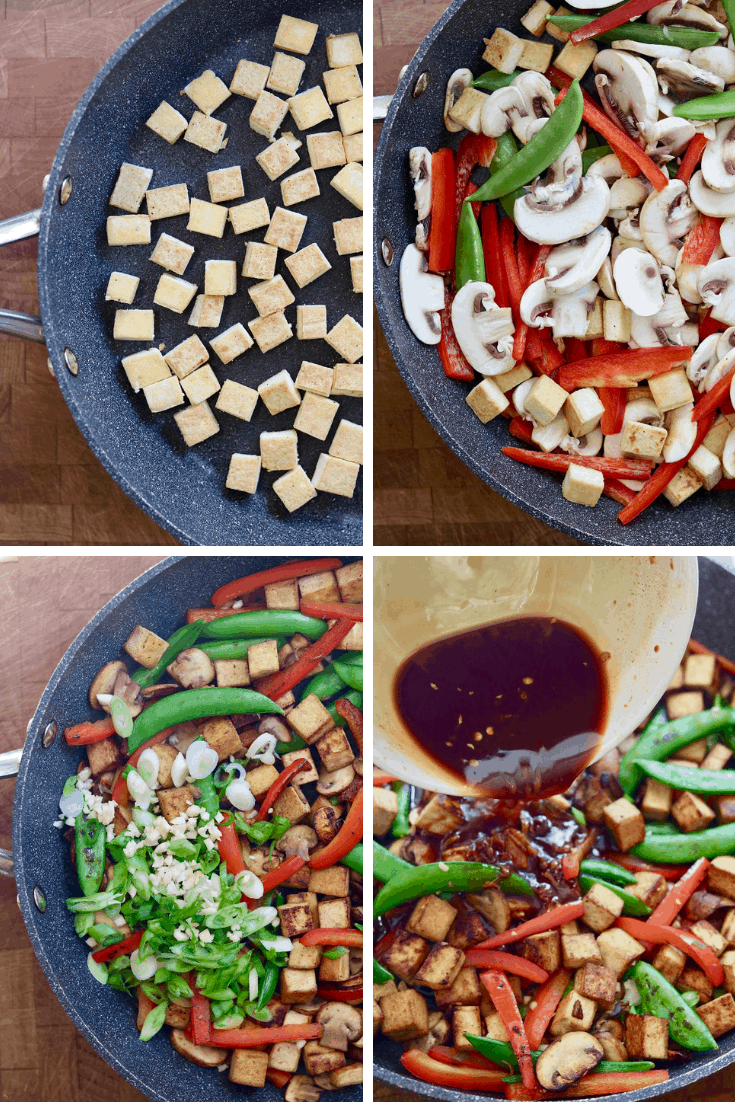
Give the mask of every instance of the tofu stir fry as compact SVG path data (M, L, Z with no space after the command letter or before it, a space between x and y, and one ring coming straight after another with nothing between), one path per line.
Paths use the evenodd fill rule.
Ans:
M261 1088L267 1080L283 1088L287 1102L317 1102L321 1092L362 1083L362 563L325 559L289 563L228 583L213 593L212 607L188 609L186 623L167 640L137 624L121 647L135 667L117 657L104 665L90 685L89 703L106 717L66 728L68 747L84 747L86 754L64 786L56 827L66 831L81 893L66 900L76 931L89 948L88 968L99 982L137 998L137 1028L146 1042L167 1025L172 1046L189 1061L227 1073L234 1084Z
M419 792L376 769L374 775L374 871L375 883L374 1031L403 1046L402 1065L420 1080L459 1089L500 1094L518 1101L558 1097L590 1097L630 1091L668 1080L668 1064L718 1049L718 1039L735 1028L735 713L735 664L693 641L664 700L635 735L586 769L566 793L523 805Z
M532 37L520 38L500 26L485 43L481 65L450 74L443 113L446 130L462 139L437 150L415 146L408 157L417 217L415 240L402 253L399 278L404 317L418 340L437 347L446 376L470 385L465 401L484 425L503 416L516 443L501 450L514 461L562 474L561 493L570 502L593 508L604 493L622 506L617 519L628 525L661 495L677 507L698 491L735 489L735 178L731 153L735 114L735 6L630 0L599 16L586 10L610 5L571 0L578 13L537 0L520 21Z

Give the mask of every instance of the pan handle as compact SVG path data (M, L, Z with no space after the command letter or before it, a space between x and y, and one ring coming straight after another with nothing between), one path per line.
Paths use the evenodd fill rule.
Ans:
M391 95L381 95L373 97L373 121L380 121L385 119L393 96Z
M40 317L0 308L0 332L14 336L44 343L44 337ZM0 221L0 246L29 238L38 234L40 227L41 208Z
M6 777L15 776L18 772L22 755L22 748L0 753L0 777ZM0 875L14 877L14 864L12 851L0 848Z

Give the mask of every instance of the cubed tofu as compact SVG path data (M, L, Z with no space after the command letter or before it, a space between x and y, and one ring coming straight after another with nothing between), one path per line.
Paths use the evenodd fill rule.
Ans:
M260 317L248 322L248 326L259 348L262 353L270 351L292 338L293 334L291 325L287 320L283 312L277 312L264 317Z
M717 661L715 655L705 654L688 654L684 663L684 684L690 688L699 688L711 691L715 687L717 678Z
M301 288L310 284L330 270L332 266L315 242L305 248L285 258L285 264L296 284Z
M715 455L721 460L723 454L726 441L731 431L732 427L727 419L720 415L716 420L712 427L705 437L702 445Z
M602 303L603 321L603 334L605 339L625 343L629 342L631 335L632 313L620 300L604 299Z
M346 1056L340 1051L323 1046L319 1041L307 1041L302 1051L304 1063L310 1075L315 1076L323 1075L340 1068L346 1064Z
M439 942L433 945L414 978L414 982L424 986L428 986L434 990L449 988L459 972L464 962L465 954L461 950L446 943Z
M669 719L678 719L688 715L696 714L704 709L704 697L701 691L691 691L678 693L668 696L666 702L667 711ZM700 744L698 750L691 751L691 745L684 747L678 752L677 757L700 763L706 754L706 742L705 746L705 754L701 753L702 740L697 740Z
M163 100L153 113L146 121L145 125L170 144L174 144L187 129L188 122L185 116L176 110Z
M205 440L219 432L219 425L207 402L205 401L195 406L190 406L174 414L174 418L187 446L191 447Z
M285 137L281 137L256 156L256 160L269 179L275 180L299 162L299 155L292 142Z
M109 200L110 205L134 214L138 212L144 196L153 175L153 170L129 163L122 162L116 182Z
M668 891L667 881L659 874L651 872L643 871L635 874L637 883L625 886L627 891L653 909L664 898Z
M245 59L241 59L238 64L229 89L232 93L243 96L255 101L263 90L270 71L269 66L258 63Z
M335 573L329 570L302 576L298 581L301 598L319 602L338 603L340 599L340 594Z
M457 1005L479 1007L483 998L483 991L478 976L476 967L463 966L449 987L435 991L435 996L438 1008L449 1007Z
M333 118L333 113L320 87L316 86L289 98L287 104L289 110L298 129L303 131L312 128L320 123Z
M286 580L265 585L264 590L267 608L289 609L299 611L299 602L298 587L296 579L288 579Z
M617 980L616 974L609 969L595 963L587 963L576 971L574 981L574 988L580 994L608 1008L614 1004L616 996Z
M492 378L485 378L466 395L466 402L482 423L486 424L505 411L509 406L509 401Z
M229 717L215 717L205 721L200 728L200 733L210 747L217 751L219 761L221 762L240 751L242 746L237 730Z
M362 464L363 460L363 426L343 419L339 423L329 450L330 455L353 463Z
M282 276L278 275L269 280L248 287L248 294L261 317L281 312L295 301L294 296Z
M663 1060L667 1058L668 1048L669 1026L668 1019L649 1015L637 1014L627 1014L625 1028L625 1044L630 1059Z
M271 471L278 471L291 470L298 466L298 443L297 434L294 429L271 432L261 432L260 437L260 452L264 469Z
M353 66L342 66L336 69L324 71L322 75L328 101L331 106L362 97L363 90L357 68Z
M653 965L672 985L677 983L686 964L686 954L681 950L669 945L663 945L657 952L653 960Z
M264 238L264 242L291 253L297 250L307 222L307 216L277 206L274 211Z
M233 1050L229 1068L229 1080L240 1085L252 1087L264 1087L266 1082L266 1075L269 1064L269 1057L267 1052L258 1051L252 1048Z
M189 213L190 205L187 183L182 183L149 190L146 194L146 201L148 217L152 220L178 216Z
M353 98L346 102L338 103L336 107L337 116L340 128L343 136L347 136L363 132L363 99L361 95L359 98Z
M316 975L314 970L284 968L280 974L280 1000L288 1005L299 1003L307 1003L317 995Z
M205 280L204 289L206 295L234 295L237 290L237 266L235 260L206 260L205 265Z
M317 496L317 492L302 467L299 466L283 475L273 483L273 489L287 510L293 512L307 504L311 500Z
M362 50L358 34L354 32L335 35L330 33L326 38L326 47L328 62L331 68L336 68L349 65L361 65L363 60Z
M227 124L199 111L195 111L184 134L184 140L212 153L217 153L223 145L227 128Z
M373 789L373 832L375 836L382 837L390 830L397 814L398 808L397 795L393 790L377 787Z
M337 363L334 368L334 376L331 392L332 396L342 396L363 397L363 364L341 364Z
M351 203L359 210L363 210L363 166L358 162L349 162L330 180L330 186Z
M249 123L251 129L270 140L274 138L276 132L281 125L288 111L288 103L269 92L265 90L260 93L250 114Z
M245 233L270 224L270 212L265 198L259 198L228 209L229 218L235 234Z
M428 941L423 938L411 933L407 930L399 929L393 941L386 951L382 954L381 961L385 968L401 979L409 980L413 977L425 960L431 947Z
M619 850L625 852L643 841L645 834L645 823L641 812L625 796L604 807L603 815L605 824L614 837Z
M676 507L684 502L703 486L700 479L691 468L685 467L678 471L663 492L670 504Z
M87 746L87 756L90 770L95 778L109 771L115 769L123 757L119 742L116 737L109 737L97 743Z
M580 79L592 64L597 52L597 47L595 43L589 40L576 46L568 40L554 61L555 66L571 77Z
M724 896L729 899L735 899L735 857L726 855L714 858L711 862L708 872L708 886L711 891Z
M485 1035L490 1039L505 1043L509 1043L509 1036L501 1015L495 1011L484 1015Z
M197 286L182 278L165 272L159 279L153 299L154 304L170 310L181 315L188 306L197 291Z
M247 242L242 269L242 275L246 278L256 279L260 281L271 281L274 277L277 258L277 248L260 242Z
M631 420L625 423L620 442L620 451L623 458L644 459L657 459L661 454L668 435L666 428Z
M229 208L192 197L187 226L188 230L219 238L222 238L227 220Z
M691 965L684 967L678 982L677 986L680 991L693 991L697 993L700 1004L707 1003L712 997L713 989L713 985L709 979L702 970Z
M595 507L604 489L604 477L601 471L596 470L574 463L570 463L566 471L562 484L562 494L567 501L590 507Z
M290 711L287 717L287 721L292 730L309 745L315 743L317 739L334 725L331 715L315 694L309 694L299 704Z
M724 987L731 994L735 993L735 950L729 949L721 956L720 960L724 970Z
M298 938L308 931L314 928L313 916L308 903L304 902L287 903L277 908L281 925L281 932L283 936L291 938Z
M364 289L363 276L363 256L350 256L350 268L353 290L355 293L362 294Z
M454 1010L452 1018L452 1026L454 1047L460 1051L470 1052L474 1050L472 1043L466 1039L465 1034L469 1033L474 1036L482 1035L483 1027L479 1006L467 1006L457 1005Z
M324 956L322 957L319 968L319 983L344 983L349 979L350 973L350 968L349 953L334 959Z
M310 871L309 884L309 891L328 896L346 898L350 891L350 885L349 870L344 866L336 865L325 869L315 869ZM303 753L305 751L299 751L294 754Z
M133 302L140 281L138 277L119 272L112 272L109 278L105 294L105 301L114 301L129 305Z
M647 380L653 398L660 412L664 413L687 404L693 400L691 387L684 368L676 368Z
M381 1031L393 1041L406 1041L427 1036L429 1031L428 1010L425 998L416 991L411 988L383 996L379 1001L383 1017Z
M448 902L434 895L428 895L420 898L415 905L406 924L406 930L430 941L440 942L444 941L454 920L459 912Z
M311 51L318 29L318 24L288 15L282 14L273 45L278 48L305 55Z
M297 339L302 340L325 339L327 331L326 307L321 305L297 305ZM325 369L330 371L334 374L333 369ZM309 389L305 387L301 389Z
M568 393L549 377L541 375L537 378L526 397L524 405L527 411L539 425L546 426L552 422L568 400Z
M456 829L463 820L461 812L451 798L436 793L421 810L416 818L414 825L415 829L441 835L450 833Z
M300 941L295 940L289 955L288 967L302 970L317 969L321 960L322 946L303 946Z
M294 422L295 429L319 440L325 440L328 435L339 406L335 401L306 391L300 406ZM313 485L317 485L315 478Z
M276 50L266 85L269 90L288 96L295 95L304 72L305 63L299 59Z
M468 85L448 112L450 119L460 127L476 134L480 134L482 113L485 103L490 98L487 94L476 88Z
M284 207L291 207L319 196L320 190L316 175L313 168L309 167L284 178L280 184L282 200Z
M339 130L306 135L307 151L312 169L317 170L335 167L340 167L346 164L347 160L342 133Z
M735 1001L729 992L696 1009L698 1014L715 1038L722 1035L735 1027Z
M552 61L554 48L552 44L542 43L526 40L521 57L518 63L518 68L543 73L547 70Z
M252 680L279 672L279 666L277 641L272 639L253 644L247 648L247 658Z
M235 459L242 460L259 460L258 456L246 456L233 453L228 471L227 484L228 488L252 493L256 491L260 467L259 461L255 464L246 464L241 467L234 466ZM251 683L246 659L212 659L215 669L217 686L222 687L244 687Z
M708 752L701 764L701 768L711 770L722 770L728 765L734 752L729 748L720 743L716 743Z
M134 214L132 215L113 215L108 217L106 221L107 243L112 246L124 246L150 243L151 237L151 221L147 215Z
M247 771L247 781L256 800L260 801L272 785L278 779L279 774L273 765L259 765Z
M558 1037L569 1032L578 1031L589 1031L593 1023L597 1007L595 1002L573 990L561 1000L552 1020L549 1031L552 1036Z
M569 424L572 435L579 438L584 436L597 427L604 412L604 407L597 394L596 390L592 388L582 388L569 395L564 404L564 413ZM552 409L555 403L551 402Z
M159 238L150 257L152 262L178 275L182 275L195 251L193 246L189 245L166 233L162 233Z
M545 0L537 0L532 6L521 18L521 22L525 29L535 36L539 37L545 32L548 17L554 13L554 8Z
M644 819L652 821L663 821L667 819L670 813L673 794L672 789L653 778L648 777L646 780L643 798L641 804L641 809Z
M154 669L169 646L167 641L138 624L128 637L123 645L123 649L132 657L134 661L148 669Z
M684 791L679 793L672 805L671 813L680 829L686 833L694 832L704 829L715 820L715 812L695 793Z
M521 955L551 973L556 971L561 965L561 943L559 931L556 929L529 936L520 943L520 951Z
M295 381L295 385L298 390L305 391L327 397L331 391L334 373L333 369L307 361L302 361L300 369Z
M727 947L727 939L710 923L704 919L698 921L690 927L691 934L703 942L714 952L717 957L720 957Z
M237 322L209 341L210 345L214 350L221 362L226 364L231 362L250 348L254 342L242 324ZM253 408L257 397L257 391L239 384L234 384L254 397ZM230 382L234 381L226 379L223 389ZM242 419L250 420L250 415ZM218 401L218 408L223 408ZM241 416L237 412L235 416Z
M147 386L165 379L171 374L169 368L160 352L156 347L123 358L121 363L131 386L136 393Z
M618 928L611 928L600 933L597 938L597 943L602 959L602 965L614 972L620 978L631 965L644 954L645 950L644 946L624 931Z
M204 70L201 75L186 85L184 91L202 113L210 115L230 97L230 92L222 80L211 70Z
M623 901L612 890L597 882L583 897L584 909L584 921L594 932L600 932L610 927L622 913L623 907Z
M360 465L340 459L325 453L321 453L317 462L312 478L312 484L317 491L352 498L360 471Z
M561 945L564 964L566 968L575 969L580 968L587 963L602 964L602 958L593 933L580 933L561 936Z
M351 763L355 757L346 734L342 728L335 727L319 737L315 745L326 772L334 772Z
M117 309L115 313L113 332L113 340L149 341L154 341L154 311L146 309Z
M343 897L318 901L318 923L320 928L345 929L350 927L351 907L349 898Z
M350 315L344 315L340 320L327 334L326 339L339 355L352 364L362 357L362 328Z
M288 818L292 825L296 825L304 819L310 812L310 804L299 788L293 785L288 785L277 798L274 805L274 815Z
M485 41L486 48L483 54L483 60L488 62L493 67L506 74L511 74L517 67L524 49L524 42L505 28L498 27L493 34L491 39Z
M358 561L338 568L334 573L342 601L348 603L362 603L363 597L363 561Z
M166 363L179 379L183 379L193 372L208 360L208 352L198 336L193 335L169 351L164 357Z
M178 787L158 790L157 794L162 815L170 824L179 815L185 812L187 808L195 803L195 792L190 784Z
M364 151L363 147L364 143L364 133L355 133L357 134L343 135L343 145L347 162L356 161L360 162L363 161Z
M292 1074L297 1070L301 1056L301 1051L297 1043L293 1042L277 1042L272 1046L268 1060L268 1067L273 1069Z

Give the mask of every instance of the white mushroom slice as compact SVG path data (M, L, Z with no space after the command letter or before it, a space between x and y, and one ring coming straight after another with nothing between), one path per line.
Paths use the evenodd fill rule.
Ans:
M618 296L614 284L611 257L607 256L600 267L594 279L598 284L602 293L607 299L614 300L618 300Z
M663 449L663 457L665 462L669 463L683 460L690 452L694 444L697 432L697 424L691 420L691 416L694 406L692 401L671 411L667 414L665 422L668 433Z
M724 476L729 479L735 478L735 429L733 429L726 439L721 459ZM731 400L735 387L731 383Z
M532 115L518 116L514 116L512 127L513 133L520 142L524 145L541 130L548 121L546 116L539 118Z
M630 135L640 134L645 137L648 128L658 120L658 88L653 68L643 58L610 49L599 51L594 60L595 83L603 108L612 120L621 126Z
M555 109L554 96L550 81L542 74L528 69L513 78L511 85L521 93L527 114L536 118L549 117Z
M707 144L702 155L701 170L704 181L709 188L718 192L729 193L735 191L735 120L728 118L720 121L716 126L716 136L714 141Z
M483 103L481 115L481 132L487 136L498 137L505 133L511 126L515 118L526 117L528 113L525 106L523 97L518 89L511 85L495 90Z
M689 380L701 390L705 379L708 373L717 363L720 358L718 354L717 349L720 333L714 333L704 339L695 350L687 366L686 372Z
M596 283L590 282L573 293L562 296L549 295L545 279L540 279L529 286L522 297L520 307L521 318L529 327L538 328L552 325L554 339L569 337L583 338L587 328L588 316L599 288Z
M403 314L414 335L423 343L429 345L438 344L441 336L441 323L439 315L445 304L445 291L442 276L428 272L428 264L425 254L411 243L404 251L400 263L399 281Z
M714 217L724 218L735 214L735 192L726 193L716 191L708 187L702 175L702 171L698 170L692 177L689 188L691 200L701 213Z
M624 424L630 421L660 427L663 421L663 417L655 402L649 398L635 398L627 402L623 418Z
M582 175L582 159L581 150L576 135L562 152L549 166L546 173L544 184L546 188L555 185L568 187L574 178L579 179Z
M682 299L686 302L698 305L703 303L698 288L699 275L705 266L683 261L682 257L683 251L683 246L677 255L675 270L676 285Z
M464 129L462 125L451 118L449 113L457 103L462 94L471 84L474 78L472 72L468 69L457 69L450 77L447 83L444 106L444 124L447 130L454 133Z
M730 327L720 334L719 334L717 346L717 354L720 359L728 355L735 346L735 327Z
M656 6L647 13L646 20L649 24L658 25L677 25L709 31L716 31L722 39L728 36L728 28L708 12L692 4L685 4L681 7L680 0L666 0L666 2Z
M730 216L724 220L720 229L720 242L725 254L729 256L735 256L735 216Z
M629 217L617 222L617 228L620 234L628 240L640 242L642 248L645 248L641 231L638 212L633 212Z
M611 44L612 49L635 53L657 58L662 57L667 57L685 61L690 58L690 51L680 47L634 41L635 40L617 39Z
M562 441L569 433L569 424L563 413L559 413L554 420L545 426L536 426L532 433L532 441L543 451L548 453L559 447Z
M640 227L644 243L649 251L662 264L674 267L678 251L682 247L684 237L698 220L697 211L689 197L686 184L679 180L672 180L662 191L653 191L642 206L640 214Z
M579 242L553 248L545 264L546 288L552 296L566 295L577 291L594 279L602 263L609 253L612 241L612 236L607 228L600 226Z
M653 316L643 317L633 312L631 318L631 347L659 347L669 345L682 346L692 344L696 346L698 338L698 328L696 324L688 322L688 316L676 289L666 292L663 308Z
M702 47L691 52L690 61L699 68L714 74L722 79L725 84L735 83L735 52L723 46Z
M645 317L653 316L662 308L664 301L664 289L659 264L650 253L634 249L626 249L616 259L613 266L613 273L617 292L623 304L640 316Z
M721 78L688 62L669 58L659 58L656 63L656 70L658 74L659 84L665 95L681 96L687 97L711 94L724 90L724 82Z
M608 212L611 192L603 178L586 174L570 196L560 202L553 194L544 193L544 188L534 188L526 195L517 199L514 205L514 219L519 230L529 240L543 244L559 244L590 233L601 224Z
M686 148L696 132L694 125L688 120L676 117L662 118L647 130L647 139L646 152L659 163L666 163L679 154Z
M416 246L423 251L428 250L428 238L430 226L432 190L431 161L432 155L426 147L413 147L409 152L409 170L415 197L414 207L417 213L417 225L415 237Z
M602 178L609 184L625 175L624 171L616 154L610 153L593 162L587 170L586 176L597 176Z
M712 318L730 325L735 325L735 257L727 257L707 265L699 276L698 288L704 302L712 306L711 314Z
M618 256L625 250L631 248L635 248L641 251L645 251L644 247L641 242L619 235L613 239L610 257L613 268Z
M525 407L525 402L529 392L536 382L536 378L531 378L522 383L513 390L513 405L518 415L528 420L533 421L533 417L527 411Z
M533 328L541 328L547 326L551 326L553 322L550 317L554 302L553 296L548 292L545 278L532 282L522 295L520 306L520 312L521 320L527 325Z
M610 203L609 216L615 219L622 219L628 216L631 212L639 209L651 193L652 187L648 181L639 177L635 178L625 176L614 181L610 187Z
M580 1031L567 1032L557 1040L552 1042L541 1054L536 1063L536 1075L541 1086L548 1090L562 1090L574 1083L584 1075L593 1070L604 1056L603 1046L591 1033Z
M726 374L728 374L735 364L735 349L732 349L724 356L712 367L708 370L704 380L700 385L700 392L705 393L709 392Z
M496 305L494 289L489 283L469 282L456 295L452 304L452 324L458 344L471 366L481 374L491 376L510 370L515 364L512 354L514 329L510 308L501 308Z
M602 448L603 444L603 437L602 430L598 427L579 439L569 435L563 439L559 446L561 450L567 453L579 456L590 457L598 455Z

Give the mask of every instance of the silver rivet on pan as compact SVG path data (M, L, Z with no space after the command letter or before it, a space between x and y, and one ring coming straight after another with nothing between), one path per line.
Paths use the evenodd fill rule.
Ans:
M43 733L42 742L44 748L48 748L53 742L56 736L58 728L56 722L52 722L47 725Z
M65 205L71 197L72 191L72 181L71 177L66 177L61 184L59 194L59 200L61 205Z
M34 886L33 893L33 900L36 907L41 914L45 913L47 906L46 897L40 888Z
M47 365L49 372L53 378L54 376L55 378L55 371L53 365L53 364L50 358L47 358Z
M64 348L64 357L67 368L72 375L76 377L79 371L79 367L78 362L73 352L68 348Z
M48 174L43 177L42 185L42 189L44 193L46 192L50 178L50 174Z
M381 243L381 250L383 259L386 266L390 266L392 264L394 257L394 250L388 238L384 237Z
M415 84L413 92L413 97L416 98L420 97L427 89L429 82L429 75L427 72L423 72L418 78Z

